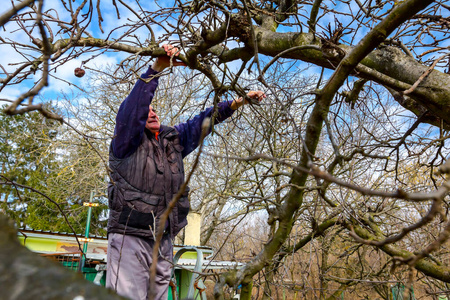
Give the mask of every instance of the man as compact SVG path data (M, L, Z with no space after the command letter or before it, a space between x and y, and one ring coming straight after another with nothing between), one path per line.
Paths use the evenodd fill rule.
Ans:
M184 181L184 168L182 159L197 147L200 139L202 123L205 118L211 117L214 108L209 108L185 123L170 127L161 125L158 116L151 104L159 80L157 74L169 66L184 66L185 64L175 59L178 49L169 45L164 45L167 56L157 58L152 67L140 77L144 79L152 78L150 82L138 81L129 95L120 106L116 119L115 133L110 148L110 165L112 182L108 188L110 215L108 223L108 268L106 286L115 290L120 295L135 299L147 299L149 284L149 270L153 260L152 249L160 217L163 212ZM171 262L173 254L172 240L187 223L186 219L189 209L187 191L180 199L164 225L165 234L162 239L157 262L156 291L156 299L167 299L168 288L171 272ZM245 104L243 98L232 101L219 103L216 123L220 123L231 116L236 109ZM247 96L261 101L266 95L260 91L250 91Z

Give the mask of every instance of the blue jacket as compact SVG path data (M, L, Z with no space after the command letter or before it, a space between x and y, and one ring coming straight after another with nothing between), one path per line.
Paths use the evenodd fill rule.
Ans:
M132 154L138 147L145 136L144 132L145 126L148 116L149 108L159 81L159 77L156 77L148 83L138 80L128 97L124 100L119 109L116 119L116 125L113 139L111 144L114 155L118 158L124 158ZM212 116L213 110L212 106L186 122L174 126L179 135L181 145L184 149L182 153L183 158L197 148L201 134L201 127L204 119ZM234 111L230 106L232 101L218 103L218 116L215 120L215 125L230 117ZM140 77L146 79L158 73L150 68Z

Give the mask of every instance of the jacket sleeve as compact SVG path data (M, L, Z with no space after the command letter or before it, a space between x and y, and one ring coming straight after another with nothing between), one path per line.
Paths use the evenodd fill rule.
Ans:
M142 139L149 111L149 106L151 103L156 89L158 85L159 77L154 77L149 83L145 83L142 79L137 81L129 95L122 103L117 114L114 135L111 145L114 156L121 159L131 155L138 147ZM158 73L150 67L145 74L141 75L141 78L146 79Z
M178 132L180 139L180 144L185 148L182 152L182 156L183 158L189 154L198 147L202 129L202 124L205 118L211 118L213 111L213 107L210 107L186 122L174 126ZM221 123L228 118L231 117L234 111L230 106L233 101L226 101L218 104L218 115L215 119L215 124ZM208 135L211 131L211 127L208 133Z

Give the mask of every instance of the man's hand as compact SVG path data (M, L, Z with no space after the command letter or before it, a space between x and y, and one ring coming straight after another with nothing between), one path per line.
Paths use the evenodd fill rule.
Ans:
M167 68L171 66L185 66L187 65L183 62L176 60L176 56L178 56L180 52L178 48L173 46L169 44L164 44L163 47L166 52L167 56L159 56L153 64L152 69L158 72L160 72Z
M246 96L259 102L261 102L266 96L264 92L260 91L250 91ZM244 105L249 103L247 99L246 101L243 97L239 97L239 98L234 100L231 105L231 107L234 111L235 110Z

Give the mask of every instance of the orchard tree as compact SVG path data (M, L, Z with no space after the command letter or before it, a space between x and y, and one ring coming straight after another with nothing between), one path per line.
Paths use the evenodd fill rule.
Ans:
M251 106L253 115L246 120L238 114L230 126L241 126L249 131L237 136L225 126L224 131L217 131L200 152L200 164L193 158L187 173L203 166L212 172L201 175L212 184L198 183L198 191L208 196L200 198L194 189L192 206L214 224L225 223L232 213L249 219L253 210L264 210L267 215L268 235L241 269L221 274L214 290L216 298L222 298L226 286L235 287L243 285L241 299L249 299L253 279L265 273L263 297L271 297L271 287L279 283L282 266L301 258L305 245L320 245L321 265L316 268L318 278L304 278L313 287L320 285L320 298L336 297L335 290L327 288L337 284L339 292L373 280L388 282L387 268L399 267L410 271L399 280L413 281L414 274L423 274L433 288L441 292L450 281L450 270L443 258L450 233L450 223L447 218L450 163L447 142L450 125L450 88L448 39L450 7L445 1L409 0L401 1L373 0L328 1L324 0L296 1L158 1L146 3L117 0L112 2L27 0L16 3L0 16L0 25L4 26L1 48L15 54L1 62L1 82L2 100L10 102L4 113L15 115L37 110L46 117L69 124L70 117L48 110L36 96L50 92L43 100L53 96L52 86L84 88L79 78L86 73L101 72L119 88L130 87L152 58L164 54L160 44L171 42L181 49L180 57L192 71L184 73L185 83L199 88L188 95L178 85L179 94L163 89L167 97L156 103L168 111L167 120L176 122L192 115L190 108L216 104L222 98L245 96L247 89L257 86L267 91L268 99L261 107ZM91 136L82 134L91 150L102 156ZM328 273L345 263L353 264L345 274ZM98 65L118 58L115 70L103 69ZM211 166L227 170L215 183ZM381 265L367 259L369 251L379 252ZM205 228L205 244L215 229ZM230 205L237 207L228 214L222 214ZM190 97L197 97L195 104L189 104ZM376 291L381 295L387 290L379 287ZM300 265L293 273L306 270ZM344 262L341 257L353 255ZM75 73L68 77L67 69ZM374 271L365 272L370 265Z

